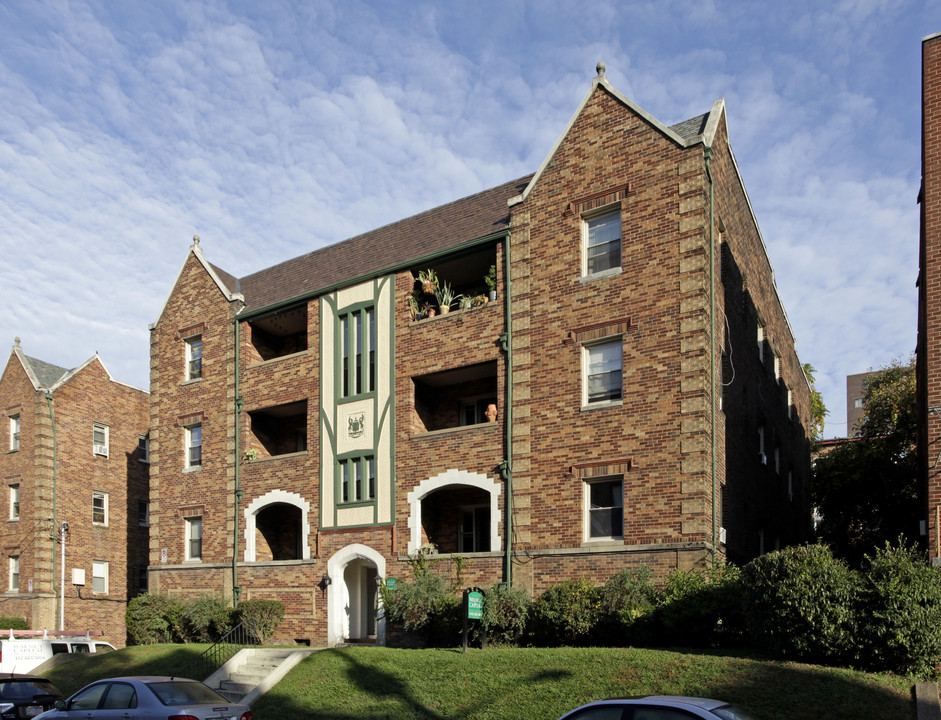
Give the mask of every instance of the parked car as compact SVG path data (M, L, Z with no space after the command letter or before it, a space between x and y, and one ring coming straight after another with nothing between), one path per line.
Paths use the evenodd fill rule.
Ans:
M230 702L203 683L190 679L159 676L138 676L104 679L91 683L66 700L56 701L55 708L37 717L43 720L87 718L93 717L96 711L117 710L121 713L100 713L104 717L138 718L185 717L195 720L252 720L252 713L247 705Z
M11 631L10 636L0 639L0 673L28 673L55 655L62 653L100 653L116 650L113 646L107 642L91 639L90 635L62 636L57 633L45 634L39 631ZM14 633L18 633L21 637L14 637ZM23 637L28 634L33 637Z
M33 718L43 712L52 708L56 700L60 700L65 696L48 680L38 676L12 673L0 676L0 718L7 720L26 718Z
M608 699L589 703L567 713L559 720L757 720L740 708L728 704L722 701L702 698L674 696L648 696L639 698Z

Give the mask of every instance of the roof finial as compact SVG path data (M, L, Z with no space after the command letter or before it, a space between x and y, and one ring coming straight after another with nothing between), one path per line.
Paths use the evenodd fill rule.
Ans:
M198 234L194 234L193 238L193 242L195 246L199 246L200 238Z
M599 77L604 77L606 70L606 65L603 61L599 61L596 66L596 71Z
M21 342L21 341L20 337L15 337L15 346L19 347Z

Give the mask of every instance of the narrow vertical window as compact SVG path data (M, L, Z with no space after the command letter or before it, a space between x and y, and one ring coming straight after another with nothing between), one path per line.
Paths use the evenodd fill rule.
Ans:
M19 575L20 569L19 556L9 556L9 592L19 592Z
M374 309L370 307L348 312L340 316L340 344L341 348L339 373L341 397L350 397L374 391L376 386L376 350L377 334Z
M622 344L620 339L615 341L597 344L584 347L584 391L583 404L588 404L618 400L622 399Z
M109 566L108 562L95 560L92 564L92 578L93 576L92 590L94 594L107 594L109 583Z
M20 435L21 423L19 415L14 415L9 417L9 451L14 452L20 450Z
M202 560L202 516L194 516L196 517L185 518L185 560Z
M19 520L20 516L20 484L11 484L9 487L9 520Z
M201 335L189 338L185 340L186 364L185 380L194 380L202 377L202 362L203 346Z
M97 491L93 491L92 514L92 518L93 524L104 525L108 525L108 493Z
M587 520L588 530L587 535L589 539L619 539L623 537L623 478L609 479L595 480L587 483L588 507L588 516Z
M619 210L585 220L584 228L585 238L586 275L590 275L621 266L621 214Z
M149 436L139 436L138 444L139 458L139 462L148 463L150 462L149 455Z
M150 504L148 501L140 500L138 502L138 525L141 527L149 527L150 524L149 519Z
M349 315L343 315L340 319L340 327L342 351L341 364L341 396L346 397L351 396L349 379L350 337L350 319Z
M340 489L340 502L358 502L374 500L376 492L376 465L374 456L363 456L342 459L338 461Z
M101 456L108 457L109 453L109 427L102 423L93 423L93 454Z
M194 468L201 467L202 463L202 429L201 424L196 424L185 428L185 439L186 453L185 464L186 468Z

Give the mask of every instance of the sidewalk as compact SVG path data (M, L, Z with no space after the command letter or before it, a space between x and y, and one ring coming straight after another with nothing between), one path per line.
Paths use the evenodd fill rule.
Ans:
M915 689L915 693L917 720L941 720L941 702L939 699L938 684L933 682L917 683Z

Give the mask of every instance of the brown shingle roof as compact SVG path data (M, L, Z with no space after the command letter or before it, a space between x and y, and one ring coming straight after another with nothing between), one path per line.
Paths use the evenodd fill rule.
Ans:
M419 259L507 229L509 224L508 199L521 193L532 176L528 176L441 206L290 260L241 278L239 286L249 310L254 310L331 287L387 268L404 266ZM234 290L235 282L230 282L231 276L216 269L222 279Z

